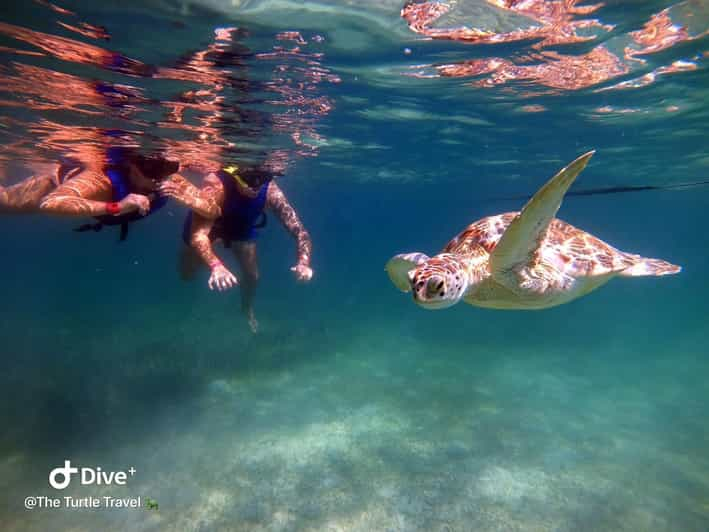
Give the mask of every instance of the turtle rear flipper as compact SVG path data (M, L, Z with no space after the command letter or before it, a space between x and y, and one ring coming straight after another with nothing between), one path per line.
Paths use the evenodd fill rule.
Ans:
M392 282L400 291L405 292L411 291L411 287L409 277L409 273L419 265L429 260L428 256L422 253L414 252L415 253L399 254L391 258L386 264L385 268Z
M490 259L490 267L493 277L501 283L511 288L516 287L517 281L509 278L509 274L512 270L521 265L530 265L540 244L545 237L549 225L558 211L565 194L578 175L586 166L594 151L590 151L578 158L561 170L540 189L524 207L518 216L510 223L491 254Z

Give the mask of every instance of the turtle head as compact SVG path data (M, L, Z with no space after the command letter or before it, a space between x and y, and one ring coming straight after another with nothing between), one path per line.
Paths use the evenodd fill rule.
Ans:
M431 258L422 253L416 252L396 255L388 261L385 268L393 284L403 292L412 292L415 303L424 308L431 309L439 309L451 306L458 302L466 292L470 283L470 276L467 272L465 263L458 255L450 253L443 253Z
M468 277L460 260L452 254L440 254L426 261L408 272L408 277L414 300L417 305L429 309L439 309L446 308L455 304L462 298L468 287Z

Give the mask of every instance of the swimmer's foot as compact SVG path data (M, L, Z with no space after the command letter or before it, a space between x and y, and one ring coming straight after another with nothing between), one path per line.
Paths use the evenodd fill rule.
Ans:
M248 323L252 333L256 334L258 331L258 322L255 317L253 311L249 311L248 314Z

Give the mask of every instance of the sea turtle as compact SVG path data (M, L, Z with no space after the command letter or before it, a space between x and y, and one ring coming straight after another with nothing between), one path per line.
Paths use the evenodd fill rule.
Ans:
M502 309L542 309L562 304L587 294L617 276L657 276L679 273L680 267L658 259L651 259L619 251L601 240L554 217L559 209L564 195L594 153L590 151L573 161L550 180L532 197L520 212L512 212L484 218L470 225L446 245L442 252L431 258L422 253L398 254L387 262L386 269L392 282L403 292L412 291L414 300L419 306L430 309L446 308L462 300L474 306Z

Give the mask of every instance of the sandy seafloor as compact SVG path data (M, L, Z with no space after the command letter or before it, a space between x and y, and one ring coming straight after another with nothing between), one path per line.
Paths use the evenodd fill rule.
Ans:
M331 339L331 332L288 335L289 349L263 342L232 378L218 378L168 405L158 404L140 416L141 431L114 411L114 422L91 442L79 443L73 455L75 462L135 466L139 473L127 488L71 487L61 495L142 495L158 500L160 510L12 510L3 530L363 530L703 530L709 518L709 475L703 407L696 398L707 394L709 386L700 375L708 370L696 351L703 339L686 338L685 354L678 356L663 345L645 368L623 362L624 346L607 344L602 357L588 350L532 352L485 345L476 349L476 364L471 364L464 345L443 340L435 347L402 332L394 338L386 328L370 322L348 338ZM43 469L20 452L3 458L0 474L4 494L53 494L39 472ZM297 365L274 361L297 351L298 341L312 347L314 339L323 344ZM269 323L263 333L278 334L278 324ZM615 360L612 374L602 361Z

